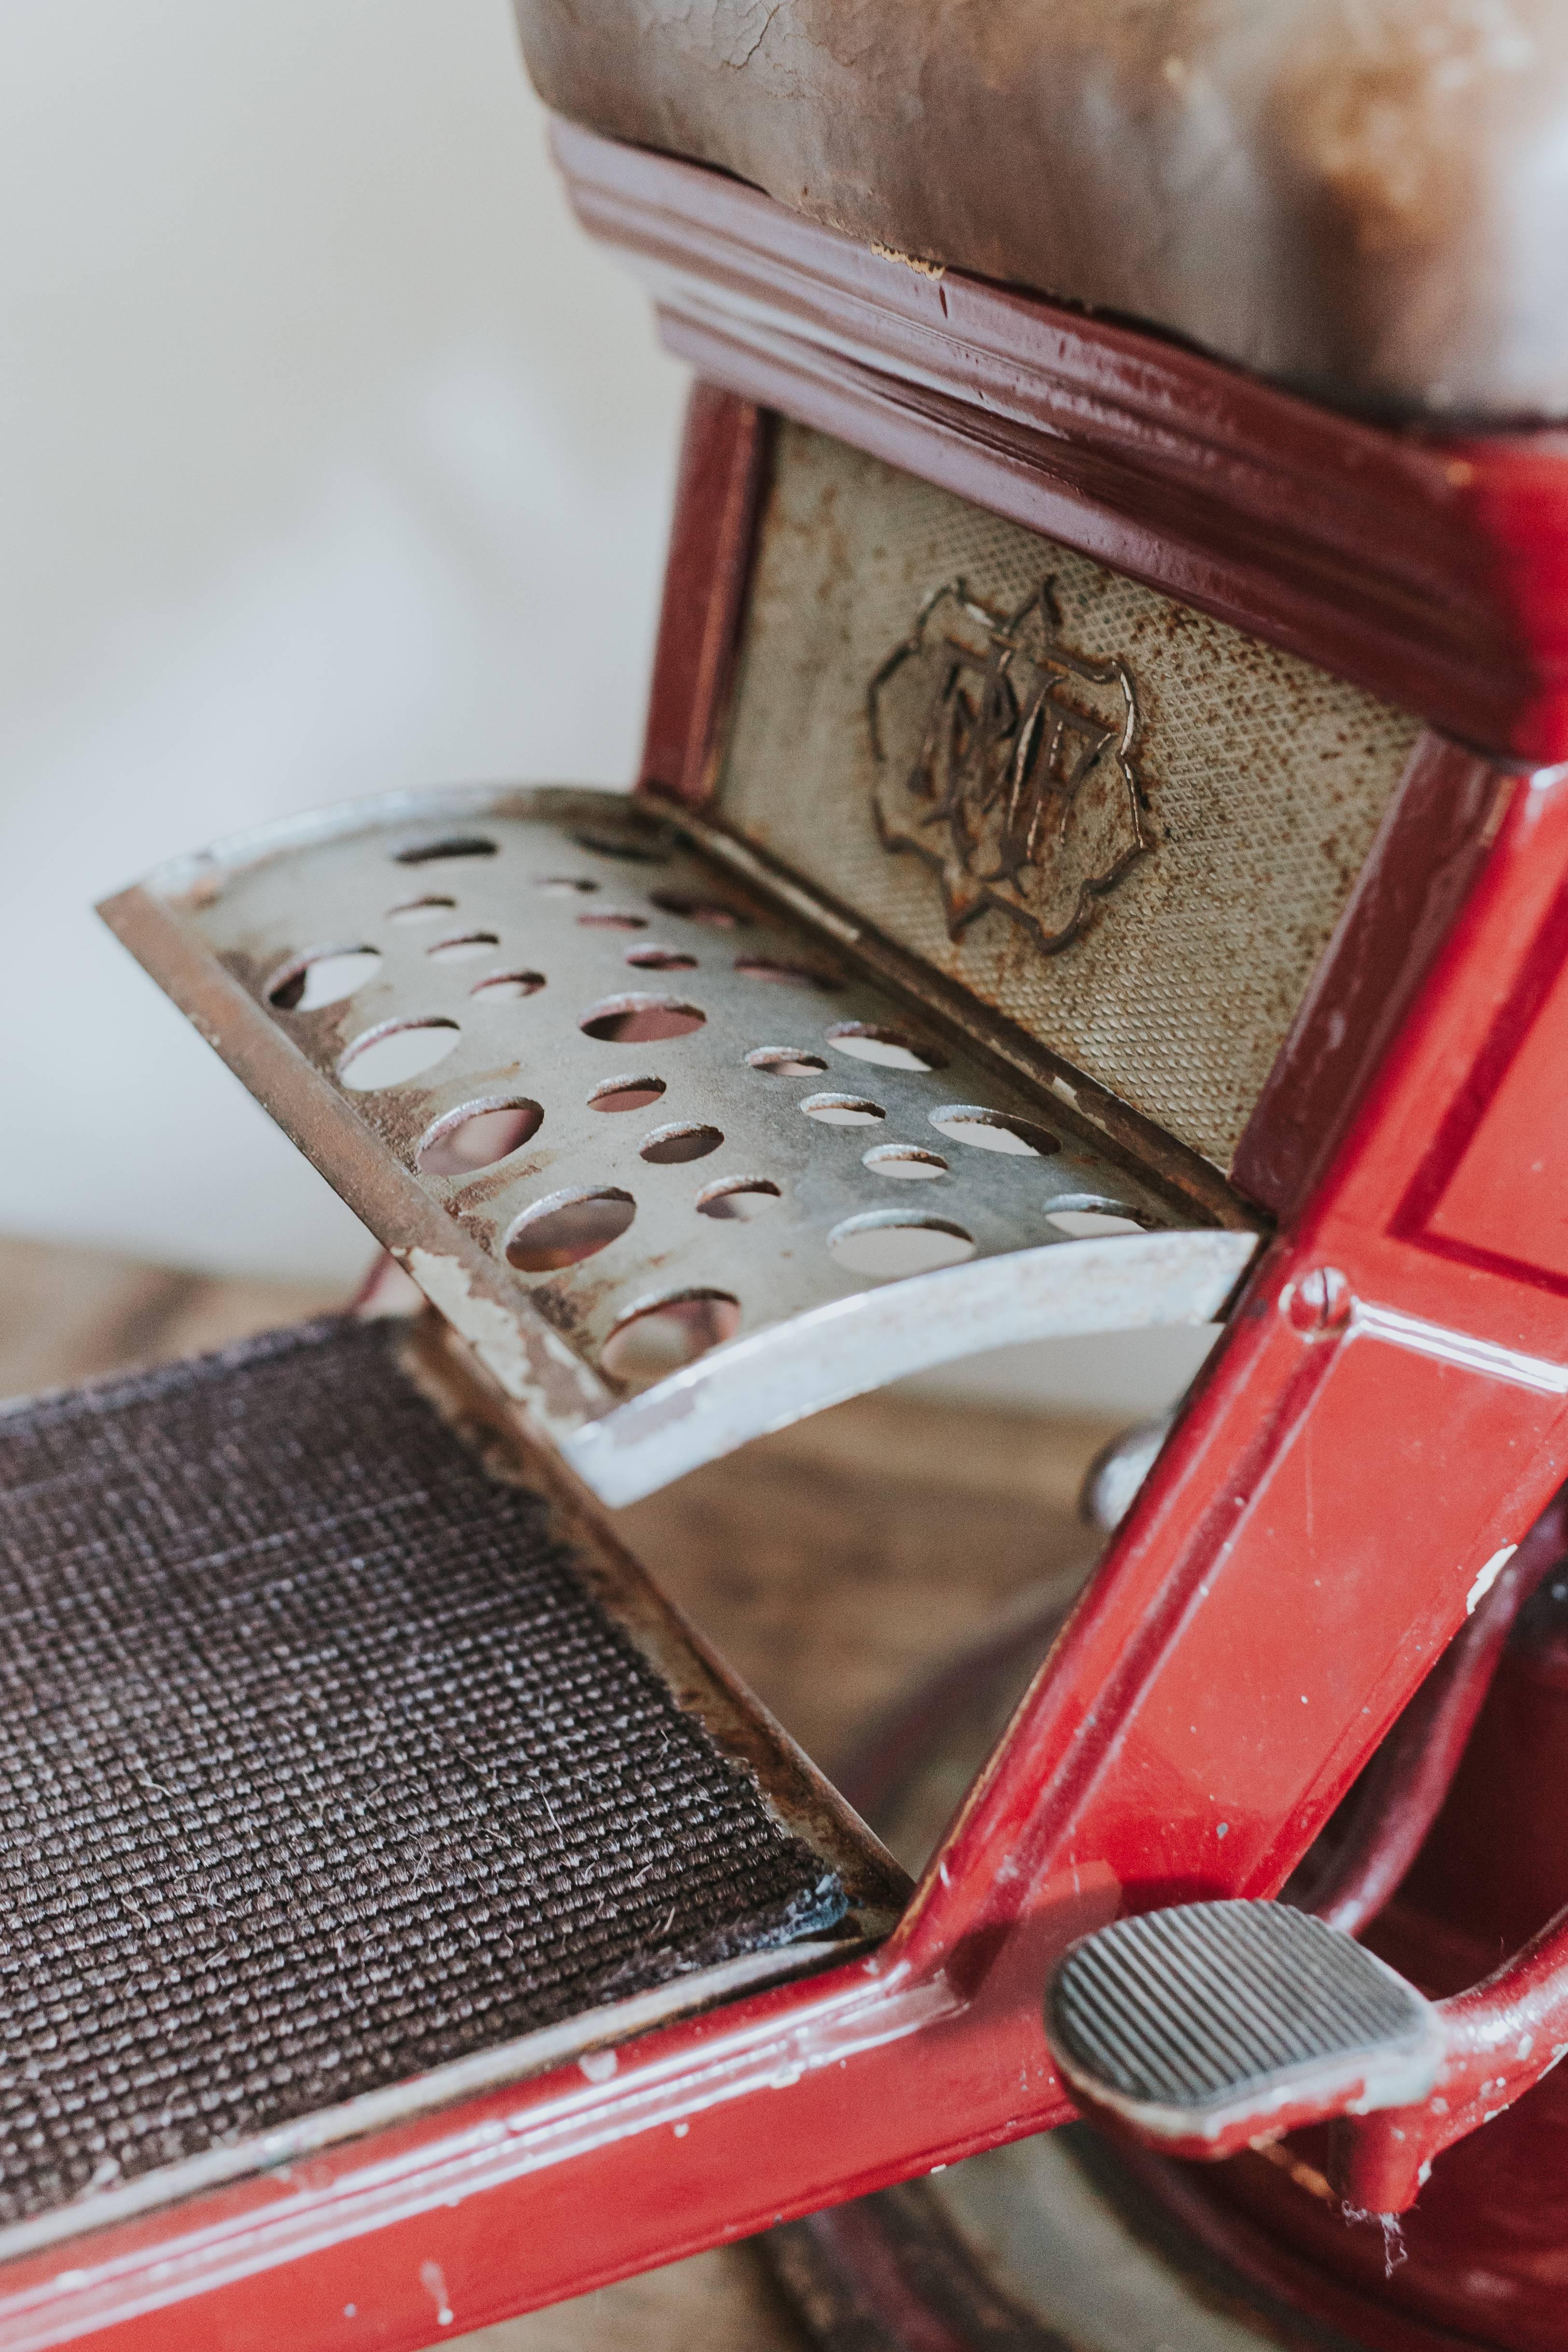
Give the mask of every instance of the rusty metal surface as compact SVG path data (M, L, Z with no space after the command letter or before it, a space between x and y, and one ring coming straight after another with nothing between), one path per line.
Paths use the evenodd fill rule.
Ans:
M1010 1339L1214 1317L1255 1245L1252 1234L1192 1231L1157 1171L1140 1176L999 1062L874 979L849 946L749 887L669 827L603 793L440 793L363 803L180 862L105 907L107 919L476 1349L491 1373L604 1499L624 1504L756 1434L912 1370Z
M1258 2284L1219 2263L1156 2210L1084 2125L1070 2125L944 2168L936 2178L882 2191L771 2231L759 2242L770 2270L819 2352L1126 2352L1132 2346L1177 2347L1188 2352L1357 2352L1347 2336L1276 2299Z
M928 2182L910 2182L773 2229L760 2242L764 2260L820 2352L1090 2352L1078 2336L1038 2320L987 2275L973 2252L946 2218Z
M695 842L721 865L840 943L875 980L1022 1081L1036 1098L1049 1098L1050 1113L1084 1136L1111 1166L1131 1171L1160 1195L1184 1223L1252 1232L1265 1221L1262 1210L1238 1193L1216 1166L1148 1119L1013 1019L920 956L903 949L824 887L806 881L753 843L689 810L681 822Z
M1405 711L1055 542L802 425L782 426L758 545L715 819L1030 1036L1220 1171L1226 1169L1416 741L1419 724ZM1046 676L1055 677L1046 713L1109 734L1131 753L1054 776L1052 823L1030 844L1006 837L999 810L1028 807L1029 716ZM968 824L941 824L937 772L968 789ZM999 669L998 646L1016 637L1016 686Z

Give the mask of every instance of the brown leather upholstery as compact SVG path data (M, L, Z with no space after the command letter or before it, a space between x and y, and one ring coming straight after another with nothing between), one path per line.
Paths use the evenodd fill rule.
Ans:
M516 0L530 70L552 107L605 133L722 167L857 238L1172 329L1220 354L1340 404L1414 415L1518 416L1568 414L1568 8L1562 0Z

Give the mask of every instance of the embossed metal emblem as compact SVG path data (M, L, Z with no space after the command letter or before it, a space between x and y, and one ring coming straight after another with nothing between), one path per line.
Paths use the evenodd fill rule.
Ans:
M1106 898L1156 839L1135 761L1141 722L1135 683L1125 661L1088 656L1066 645L1049 578L1014 613L995 611L955 579L927 597L912 631L879 668L868 691L871 740L879 767L874 804L879 839L890 850L913 850L939 870L949 931L953 938L986 908L997 908L1027 927L1045 953L1058 953L1084 933Z

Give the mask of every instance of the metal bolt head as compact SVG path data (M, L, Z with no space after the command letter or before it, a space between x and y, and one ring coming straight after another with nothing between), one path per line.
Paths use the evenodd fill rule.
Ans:
M1348 1323L1354 1298L1348 1277L1335 1267L1318 1267L1287 1287L1280 1303L1293 1329L1308 1337L1319 1337L1342 1330Z

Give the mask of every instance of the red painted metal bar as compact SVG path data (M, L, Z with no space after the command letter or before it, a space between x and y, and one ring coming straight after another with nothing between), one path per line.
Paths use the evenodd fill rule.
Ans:
M396 2352L719 2242L1060 2120L1068 2110L1045 2047L1038 2004L1050 1961L1069 1938L1122 1909L1197 1895L1268 1893L1279 1885L1568 1469L1568 1301L1544 1224L1501 1264L1485 1219L1534 1150L1546 1106L1514 1076L1563 1065L1568 1009L1560 939L1568 862L1568 786L1508 787L1489 862L1313 1204L1258 1272L1230 1334L1097 1581L1063 1635L888 1947L870 1959L646 2036L624 2048L608 2083L570 2068L11 2267L0 2289L0 2347L270 2347L288 2337Z
M686 421L638 786L700 804L710 790L711 745L727 700L749 572L754 519L767 457L768 420L752 404L700 380L692 388Z
M1563 1567L1564 1515L1562 1497L1531 1530L1403 1715L1359 1784L1342 1843L1307 1892L1310 1908L1326 1923L1351 1936L1359 1934L1392 1899L1419 1853L1447 1795L1521 1612L1547 1575Z
M1568 600L1563 596L1568 436L1559 429L1452 438L1342 415L1173 341L952 269L928 273L812 221L717 170L633 147L558 120L552 141L581 226L625 255L655 298L667 343L705 377L944 486L1362 683L1463 741L1532 764L1568 756Z
M1414 2202L1436 2157L1506 2110L1568 2053L1568 1911L1565 1907L1519 1953L1484 1982L1437 2005L1447 2037L1447 2056L1431 2094L1421 2102L1345 2122L1337 2127L1337 2182L1349 2202L1364 2212L1403 2212Z

